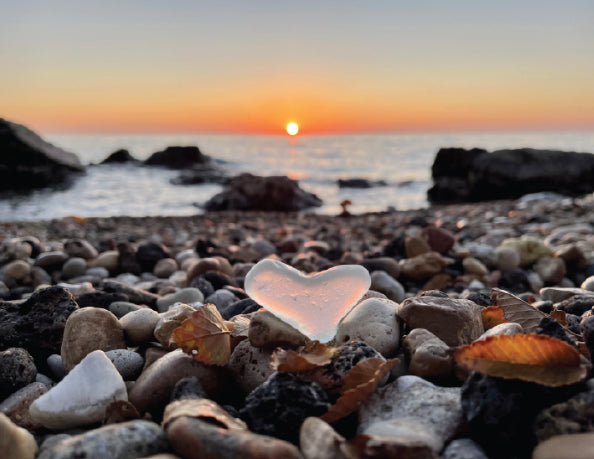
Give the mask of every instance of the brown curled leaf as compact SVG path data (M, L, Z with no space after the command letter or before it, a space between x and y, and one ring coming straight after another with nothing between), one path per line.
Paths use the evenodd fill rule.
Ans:
M175 341L184 352L193 356L195 360L206 364L224 366L230 361L231 345L230 335L231 331L214 305L210 304L205 304L192 313L191 317L183 321L180 326L173 331L172 336Z
M328 347L318 341L309 341L300 352L278 348L274 353L272 357L272 366L276 371L294 373L308 371L324 366L330 363L336 352L336 348L332 347Z
M348 373L340 390L341 395L338 399L321 418L323 420L329 423L333 423L342 418L357 410L361 403L367 399L377 388L392 369L401 362L397 359L393 359L385 360L379 357L375 357L360 361Z

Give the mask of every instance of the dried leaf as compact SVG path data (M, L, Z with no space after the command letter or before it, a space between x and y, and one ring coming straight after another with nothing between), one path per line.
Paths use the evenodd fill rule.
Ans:
M508 320L504 318L504 314L503 309L497 306L489 306L481 310L481 314L483 325L485 330L492 328L497 325L508 322Z
M195 360L203 363L222 366L229 362L231 351L230 330L215 306L211 304L205 304L195 311L190 318L183 321L180 326L173 331L172 336L174 340L183 351L193 356Z
M508 321L517 323L521 325L526 333L535 333L541 320L547 315L523 301L518 297L500 289L493 288L491 295L492 301L503 310L504 316Z
M292 350L277 349L272 356L272 366L276 371L294 373L312 370L329 364L336 352L336 348L328 347L316 340L307 342L303 349L299 352Z
M379 357L375 357L360 361L348 373L340 390L342 394L338 399L321 418L323 420L329 423L333 423L342 418L357 410L361 403L371 395L381 383L389 372L401 362L397 359L393 359L385 360Z
M550 316L557 320L559 324L565 327L567 326L567 320L565 311L559 310L553 310L550 314Z
M545 335L525 334L493 336L456 349L453 354L456 362L467 370L507 379L519 379L553 387L575 383L585 378L589 368L582 364L579 354L576 349L563 341Z

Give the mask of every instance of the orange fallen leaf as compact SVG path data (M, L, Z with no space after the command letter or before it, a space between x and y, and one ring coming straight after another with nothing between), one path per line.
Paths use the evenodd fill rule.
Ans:
M336 353L336 348L332 347L328 347L316 340L314 341L308 341L302 350L298 352L293 350L277 349L272 356L272 366L276 371L294 373L312 370L329 364Z
M489 306L481 310L481 314L483 325L485 330L492 328L497 325L508 322L508 320L504 318L504 310L497 306Z
M329 423L333 423L342 418L357 410L361 403L367 399L377 388L392 369L401 362L397 359L393 359L385 360L379 357L375 357L360 361L349 371L340 390L341 395L338 399L321 418L323 420Z
M565 311L559 310L555 310L551 311L550 316L557 320L559 324L565 327L568 325Z
M207 364L223 366L229 362L231 351L230 329L215 306L211 304L205 304L191 314L193 315L182 322L180 326L173 331L172 336L174 340L183 351L193 356L195 360Z
M576 349L563 341L546 335L525 334L493 336L456 349L453 354L455 362L469 371L476 371L483 374L508 379L518 379L553 387L575 383L585 378L589 369L588 365L582 364L580 355Z

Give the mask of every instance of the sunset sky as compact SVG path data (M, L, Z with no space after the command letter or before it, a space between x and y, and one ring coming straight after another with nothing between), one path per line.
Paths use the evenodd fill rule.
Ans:
M287 122L298 121L302 133L327 133L513 129L594 129L594 0L526 0L294 1L100 0L22 0L3 3L0 18L0 116L24 124L43 133L74 132L181 132L282 133Z

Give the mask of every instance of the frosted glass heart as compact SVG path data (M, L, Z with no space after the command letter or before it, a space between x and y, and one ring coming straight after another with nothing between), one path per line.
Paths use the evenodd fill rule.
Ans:
M309 276L281 262L274 260L266 259L257 263L247 274L245 280L245 290L250 297L277 317L300 331L311 339L327 343L335 336L339 322L355 305L369 288L371 281L368 271L364 267L357 265L348 265L338 266Z

